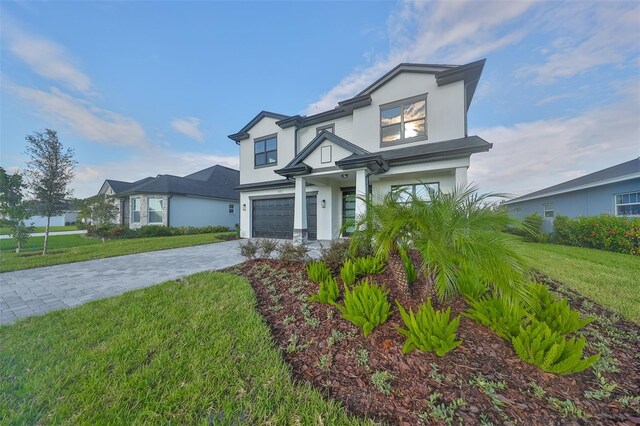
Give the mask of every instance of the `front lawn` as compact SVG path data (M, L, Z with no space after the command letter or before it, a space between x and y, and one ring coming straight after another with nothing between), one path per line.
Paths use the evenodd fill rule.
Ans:
M323 399L319 392L308 385L293 382L289 372L269 334L269 329L255 309L255 295L244 279L228 274L207 272L75 308L26 319L10 326L0 326L0 424L138 424L142 423L183 424L363 424L346 416L338 404Z
M0 246L2 253L0 264L0 272L4 272L96 259L175 248L219 242L234 236L234 232L199 234L162 237L108 240L104 245L100 239L90 239L83 235L50 236L49 245L50 252L43 257L38 252L42 247L44 237L32 237L27 246L28 252L17 254L13 252L15 245L14 240L0 240Z
M629 320L640 323L640 257L631 255L584 248L550 244L528 243L522 244L521 252L528 257L532 266L552 279L560 282L587 297L599 303Z

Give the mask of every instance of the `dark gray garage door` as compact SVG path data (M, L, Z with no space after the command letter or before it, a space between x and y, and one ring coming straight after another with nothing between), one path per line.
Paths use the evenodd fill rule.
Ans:
M293 235L294 209L294 197L288 197L286 198L278 198L253 200L252 205L252 221L253 227L252 236L262 238L292 239ZM317 196L307 196L307 213L308 237L311 241L317 239Z

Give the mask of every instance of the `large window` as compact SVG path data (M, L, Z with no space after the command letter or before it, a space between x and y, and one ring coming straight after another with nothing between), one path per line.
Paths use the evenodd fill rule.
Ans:
M380 107L381 145L394 144L413 141L414 140L425 139L427 135L426 114L426 94L422 96L392 103Z
M131 222L134 223L140 223L140 205L141 199L139 198L132 198L131 201Z
M394 185L390 188L394 191L398 193L398 201L402 203L409 202L412 196L414 196L418 199L426 201L429 201L430 198L429 189L436 191L439 190L439 183L436 182L432 183L409 184L403 185Z
M256 167L262 166L275 165L277 162L277 135L272 135L267 137L256 139L254 143L254 155L255 161L254 163Z
M148 224L162 224L163 222L164 202L163 198L155 197L148 197Z
M618 194L615 196L616 210L616 215L621 216L640 216L640 192L631 192L629 193Z

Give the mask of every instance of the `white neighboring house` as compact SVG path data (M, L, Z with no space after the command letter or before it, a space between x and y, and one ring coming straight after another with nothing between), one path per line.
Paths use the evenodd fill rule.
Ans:
M59 215L53 216L50 219L50 226L64 226L76 223L77 219L78 213L77 211L66 211ZM47 221L47 216L42 216L37 215L29 218L23 221L27 225L38 227L46 227Z
M293 239L300 242L309 239L329 240L341 237L341 226L364 212L365 204L359 197L368 194L382 195L396 188L405 188L419 195L427 195L425 185L447 190L466 183L471 154L490 151L492 145L479 137L467 135L467 113L486 60L460 65L400 64L354 97L341 102L334 109L309 116L291 116L262 111L240 130L228 137L240 146L240 235L245 238L258 237Z
M148 177L135 182L127 182L112 180L105 180L97 195L112 195L117 198L118 216L114 222L136 228L146 225L181 226L199 227L221 225L234 229L239 224L239 194L234 188L239 184L239 171L222 166L217 165L183 177L168 175L159 175L155 178Z

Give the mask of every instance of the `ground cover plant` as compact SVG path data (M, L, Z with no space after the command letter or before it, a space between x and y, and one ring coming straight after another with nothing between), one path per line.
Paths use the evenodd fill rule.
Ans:
M0 424L203 424L226 425L255 424L369 424L369 422L348 417L337 403L325 399L308 384L294 382L269 334L269 329L255 309L255 295L245 280L235 275L208 272L66 310L26 319L0 329Z

